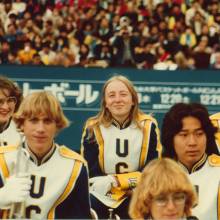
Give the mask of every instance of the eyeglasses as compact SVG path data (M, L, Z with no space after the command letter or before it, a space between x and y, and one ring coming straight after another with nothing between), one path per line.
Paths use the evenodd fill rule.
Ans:
M182 192L177 192L175 193L174 193L166 195L162 195L156 196L157 197L153 198L153 202L158 206L161 207L165 207L171 199L172 201L176 206L185 204L186 200L186 194Z
M0 107L1 107L6 103L10 106L12 106L16 104L17 102L17 101L16 97L11 96L13 97L1 98L0 101Z

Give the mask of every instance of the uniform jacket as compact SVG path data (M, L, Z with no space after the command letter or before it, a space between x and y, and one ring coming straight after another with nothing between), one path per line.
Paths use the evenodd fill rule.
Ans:
M20 158L20 163L19 167L20 171L24 169L24 166L28 165L27 172L30 173L30 177L32 181L32 187L31 185L30 195L25 202L26 208L26 217L34 219L75 219L73 218L85 219L90 218L90 204L88 190L88 178L85 160L78 154L66 147L55 144L54 145L48 154L39 162L33 153L28 150L30 158L21 150L17 147L0 147L0 187L2 187L7 177L11 175L14 171L14 164L18 166L18 158ZM5 210L3 214L3 218L8 218L8 210ZM26 144L19 148L27 149ZM20 151L19 157L17 156Z
M139 114L139 120L144 128L140 129L132 122L125 122L121 127L115 120L111 126L107 128L102 125L96 126L94 127L92 135L89 132L88 127L92 122L90 121L86 124L82 139L82 146L81 150L82 154L88 163L89 175L91 177L109 175L107 174L116 175L121 187L113 187L110 194L108 195L109 201L105 202L103 197L98 197L102 202L111 207L116 207L126 198L128 194L136 185L140 177L142 169L151 160L160 156L161 152L161 146L159 136L159 131L156 120L151 116L144 114Z

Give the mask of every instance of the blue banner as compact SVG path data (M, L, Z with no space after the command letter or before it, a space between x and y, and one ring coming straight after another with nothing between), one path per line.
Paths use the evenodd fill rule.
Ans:
M181 102L199 102L205 105L211 114L220 111L220 76L217 71L151 71L132 69L116 69L110 68L106 69L90 68L79 68L45 67L13 66L0 66L0 73L7 76L18 83L23 92L24 96L34 91L43 90L51 91L60 101L66 116L71 120L71 126L60 133L57 138L57 143L64 144L73 149L79 151L81 135L83 126L87 118L95 115L99 111L103 83L110 77L116 74L121 74L126 76L133 82L138 93L140 106L144 112L153 114L158 121L160 126L164 114L174 103Z

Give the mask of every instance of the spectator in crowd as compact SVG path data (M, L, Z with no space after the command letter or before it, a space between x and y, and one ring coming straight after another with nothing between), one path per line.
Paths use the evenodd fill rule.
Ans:
M25 139L21 146L17 147L6 147L0 152L5 159L0 161L0 208L4 210L3 217L6 218L8 209L10 208L12 203L19 202L25 202L25 215L18 218L37 219L90 219L90 206L88 188L88 180L86 164L83 158L75 152L64 146L60 146L54 142L55 135L70 123L63 113L60 105L57 99L49 92L42 91L32 93L25 97L14 117L17 127L24 133ZM18 213L12 209L9 218L15 218ZM26 164L29 170L18 170ZM13 169L18 165L18 159L20 164L16 169L16 176Z
M129 19L126 17L122 17L121 23L118 31L118 35L115 38L112 44L113 46L113 51L115 58L116 65L125 66L134 66L135 64L134 55L134 51L135 45L136 47L138 43L138 39L133 35L132 28L129 23Z
M175 56L180 50L181 52L181 47L179 41L178 43L178 38L174 32L173 31L169 31L167 34L167 37L163 43L163 46L168 53L172 56Z
M21 64L19 59L18 58L16 53L12 51L11 50L8 54L7 60L8 58L8 63L18 65L16 64Z
M94 56L96 60L101 60L106 62L108 66L111 66L112 65L114 61L113 60L113 52L111 47L108 42L109 41L101 41L99 45L98 43L94 49Z
M107 219L109 215L108 208L114 209L114 213L119 215L123 219L129 218L128 211L128 206L132 189L136 186L142 170L149 161L160 156L161 152L161 147L159 137L159 132L156 120L152 116L144 114L138 107L138 97L133 85L125 76L117 75L111 78L104 84L100 112L94 117L88 119L85 126L82 137L82 154L87 161L89 170L91 187L90 186L91 200L91 205L101 219L103 218Z
M13 48L14 50L17 49L17 45L18 46L16 41L17 41L18 34L16 25L14 24L10 24L9 23L8 28L5 34L4 38L9 44L12 50Z
M164 45L160 45L160 43L156 48L156 54L158 59L156 63L153 65L153 69L158 70L176 70L177 68L178 67L170 53L167 51L166 50Z
M99 27L98 25L96 36L103 41L105 41L105 42L109 40L113 35L112 26L110 23L109 19L108 19L105 17L103 17L99 22Z
M82 66L86 66L85 65L89 64L91 56L90 55L90 50L88 45L86 44L81 44L79 50L78 56L78 60L75 62Z
M155 159L147 164L142 173L141 179L133 193L130 205L129 212L130 216L134 219L144 219L161 220L198 219L190 215L192 208L196 203L197 198L195 189L186 174L176 162L170 159L166 158L160 159Z
M177 22L183 22L185 18L185 16L183 12L183 10L181 10L181 4L175 3L171 4L170 13L167 15L169 15L168 22L168 27L170 31L171 29L171 31L175 30Z
M192 0L191 5L191 7L186 11L185 18L185 22L187 26L190 26L192 23L191 24L192 20L196 14L197 13L198 13L205 19L207 19L207 14L202 7L199 1L200 0Z
M18 58L21 64L30 64L32 61L33 57L37 52L32 46L31 41L27 41L24 43L24 47L20 50L18 50Z
M193 57L195 61L195 65L196 69L208 69L210 64L210 58L212 51L212 50L208 45L208 38L207 36L203 36L198 44L193 50Z
M20 135L16 128L14 121L12 119L14 112L16 112L21 102L23 95L22 97L22 92L18 86L14 84L14 82L7 78L3 76L0 76L0 146L13 145L17 145L20 141L21 136Z
M16 15L16 13L14 10L13 12L12 3L11 1L5 1L5 2L0 4L0 18L2 22L4 25L4 29L7 33L8 25L12 23L11 22L10 15L13 14L12 18L13 17L17 16Z
M174 57L176 63L179 69L192 69L192 66L194 69L194 59L187 59L184 53L180 51L180 52L177 53ZM193 62L193 64L189 63L192 62Z
M213 69L219 69L220 67L220 47L218 44L215 48L214 46L213 52L210 57L210 68Z
M61 50L60 52L59 50L55 57L52 64L54 65L58 65L62 66L63 65L65 67L69 67L74 65L75 63L75 56L70 49L66 46L64 46Z
M9 42L6 40L2 40L1 45L1 50L0 59L0 63L5 64L9 64L9 56L11 49Z
M38 54L34 54L33 57L31 64L34 65L38 66L36 65L40 66L43 65L43 61L42 63L41 58L39 54L37 53Z
M190 26L186 27L185 31L181 34L180 39L180 43L182 46L186 46L190 48L193 48L197 43L196 35L195 34Z
M198 43L204 35L205 36L208 38L208 42L209 44L207 45L213 48L215 48L218 44L219 46L219 34L220 26L217 27L213 25L210 25L204 24L202 28L202 30L201 34L198 38Z
M40 35L38 34L36 34L31 41L33 46L34 46L34 47L36 50L38 54L39 52L42 48L43 45L43 41Z
M142 42L141 40L139 44L134 48L135 58L136 65L138 69L152 69L153 65L156 63L157 59L157 58L154 52L154 46L152 42L147 40L147 41Z
M41 58L41 60L44 64L45 65L52 65L56 56L56 54L51 47L51 42L49 41L47 41L43 43L42 48L39 52L39 54Z
M192 183L196 186L198 195L198 205L193 210L193 214L197 216L201 220L205 220L209 219L216 220L218 219L219 208L218 203L220 196L219 192L220 192L219 184L220 178L220 158L218 155L218 150L215 141L215 135L217 128L213 126L206 108L202 104L196 103L177 103L171 107L169 111L165 115L162 125L162 135L161 139L164 150L164 156L174 159L180 164L189 176ZM209 186L207 190L207 182Z

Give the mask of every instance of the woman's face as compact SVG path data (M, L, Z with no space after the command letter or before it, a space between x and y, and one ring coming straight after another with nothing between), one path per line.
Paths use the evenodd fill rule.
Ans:
M109 83L105 90L105 97L106 107L115 119L119 122L124 122L127 117L128 117L130 112L133 105L132 95L131 94L127 87L123 82L116 80Z
M166 194L161 194L153 198L151 206L151 214L154 220L178 220L183 218L184 216L184 211L186 199L186 194L182 192L176 192L172 193Z
M16 103L16 99L15 97L11 97L9 91L6 89L2 90L0 90L0 125L2 125L8 122L12 116L15 110Z

